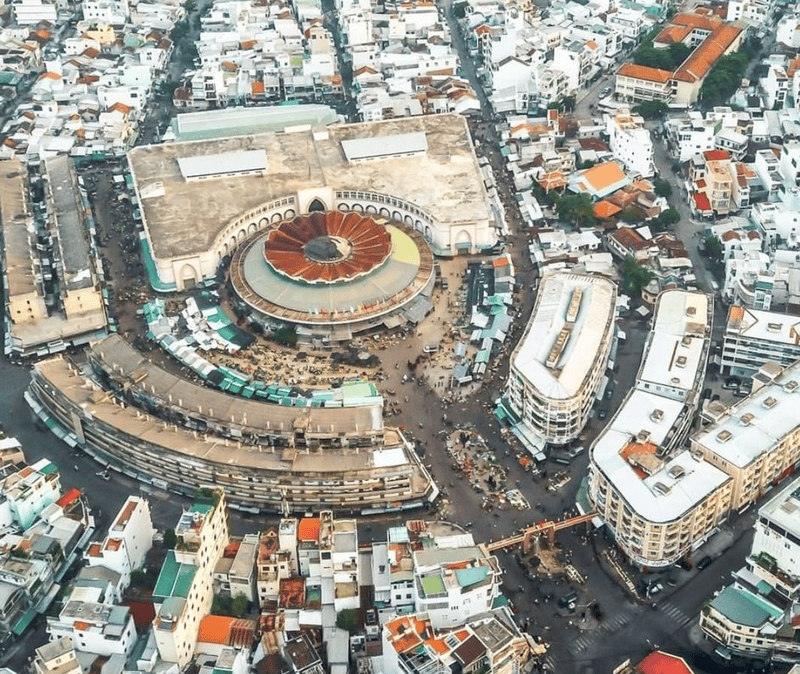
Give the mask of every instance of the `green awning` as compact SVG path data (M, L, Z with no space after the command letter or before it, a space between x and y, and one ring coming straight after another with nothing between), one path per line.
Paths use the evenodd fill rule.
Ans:
M36 616L37 615L36 610L30 609L12 626L12 633L17 636L21 636Z

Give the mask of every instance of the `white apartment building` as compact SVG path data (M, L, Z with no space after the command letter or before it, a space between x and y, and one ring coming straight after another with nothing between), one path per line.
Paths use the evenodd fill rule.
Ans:
M676 452L686 437L696 409L708 355L714 306L707 294L671 289L660 294L655 309L653 323L635 385L613 418L592 445L589 475L589 498L598 514L613 532L619 546L633 562L643 567L661 567L674 563L710 534L729 510L731 492L730 479L726 474L687 451Z
M43 21L47 21L54 25L57 23L57 19L58 11L61 7L61 3L56 0L16 0L10 5L12 6L16 23L22 26L26 26L35 25Z
M741 377L752 377L767 361L772 361L786 368L800 358L800 317L782 313L763 311L733 305L729 309L722 350L721 371L726 374Z
M570 93L574 93L584 85L590 75L593 66L592 51L583 40L570 40L556 47L553 53L552 67L561 71L567 76Z
M729 22L739 21L743 21L756 28L763 26L770 15L772 10L772 2L769 0L728 0L725 20Z
M617 290L615 284L604 277L558 272L541 280L534 308L524 334L512 355L508 384L508 400L513 411L533 434L552 444L565 444L576 438L586 423L608 361L613 339Z
M764 105L768 109L782 108L786 102L790 87L790 80L783 65L774 64L770 64L766 75L760 79L760 84L764 94Z
M644 121L642 117L631 113L627 110L621 109L616 114L607 116L606 123L606 131L609 137L609 147L615 157L622 162L629 173L638 174L646 178L652 177L655 172L653 158L653 145L650 133L644 126Z
M24 530L31 526L42 512L49 506L57 501L61 494L61 487L58 469L50 460L43 459L7 476L0 481L0 491L7 500L14 520L19 527Z
M296 550L297 545L296 538L288 543L281 541L277 527L270 526L260 535L256 565L257 570L256 583L259 605L263 608L267 602L276 601L279 595L280 580L297 574L296 569L292 562L292 549ZM282 520L281 525L288 521L296 524L296 520Z
M688 114L687 118L674 118L666 120L664 124L671 147L678 161L682 163L690 160L693 156L702 154L715 148L715 135L716 121L709 119L704 119L701 113L692 111Z
M153 593L156 609L156 617L154 621L154 635L159 654L164 661L177 664L181 668L185 667L192 658L197 640L199 621L209 612L213 597L213 570L229 539L224 495L222 489L218 489L183 513L175 529L178 542L175 549L168 552Z
M137 636L132 614L129 607L111 605L103 595L103 590L96 586L80 586L74 588L57 617L47 617L47 630L52 640L68 638L75 650L91 653L101 656L128 655L135 645Z
M128 20L130 16L130 9L128 0L83 0L82 5L84 20L91 21L96 21L116 25L124 25Z
M755 534L745 567L734 573L735 583L719 592L708 604L707 610L702 612L700 625L706 637L738 653L771 655L777 660L789 659L795 661L800 653L800 647L794 637L797 618L797 605L792 603L797 599L800 583L800 480L794 479L759 509L754 527Z
M427 613L433 626L438 629L451 628L462 625L473 617L489 611L500 592L501 572L496 558L487 554L479 545L449 548L436 548L413 552L414 570L414 604L417 612Z
M148 501L140 497L130 495L110 526L105 540L101 543L92 543L87 550L86 557L90 566L103 566L121 575L121 587L126 588L130 583L131 572L141 568L144 564L147 553L152 547L153 537L156 532L153 526Z
M691 439L692 450L700 452L707 461L729 474L733 481L731 508L741 510L759 499L780 480L791 472L800 457L800 421L796 413L800 398L800 362L782 369L774 363L768 361L753 378L753 392L718 416L716 420L693 435Z
M386 674L416 674L453 671L480 672L487 674L515 674L522 671L530 656L531 648L530 638L520 631L508 609L503 607L490 612L456 630L435 629L428 614L420 613L394 618L384 625L382 633L383 648L382 671Z
M779 169L785 181L794 186L800 186L800 140L785 138L782 146L779 161Z
M82 670L76 656L74 648L70 639L64 637L52 641L36 649L33 661L33 667L35 674L81 674Z

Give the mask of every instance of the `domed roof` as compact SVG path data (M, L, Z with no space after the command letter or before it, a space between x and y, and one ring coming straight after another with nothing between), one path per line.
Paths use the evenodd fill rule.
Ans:
M264 255L270 266L282 275L309 283L334 283L351 279L367 274L382 264L391 253L392 238L384 226L377 224L370 216L355 212L328 211L301 215L282 223L268 235L264 245Z

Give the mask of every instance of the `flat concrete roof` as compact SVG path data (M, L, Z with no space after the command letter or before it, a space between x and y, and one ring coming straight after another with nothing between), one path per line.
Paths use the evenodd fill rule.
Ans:
M85 417L94 423L117 429L121 437L135 438L142 447L149 446L157 450L216 465L222 470L231 471L236 469L274 471L283 473L339 475L367 471L377 477L402 471L412 474L418 472L415 463L406 455L404 464L381 468L376 467L374 455L387 449L383 447L362 447L355 449L326 449L321 451L283 450L268 451L262 446L247 445L224 439L196 434L165 422L128 405L123 407L74 369L61 356L41 361L34 366L35 375L56 389L73 406L82 409ZM401 444L401 435L391 432L385 441Z
M28 202L26 180L27 168L18 160L13 158L0 164L0 221L2 225L6 271L9 295L13 296L40 292L35 277L31 252L31 233L28 228L34 228L27 207Z
M290 407L232 396L180 378L155 365L118 335L111 335L93 346L92 353L120 381L127 381L130 387L168 407L182 410L190 417L216 420L218 424L258 435L291 435L296 428L302 428L308 436L362 436L379 435L383 433L382 406L378 405L334 408Z
M662 460L655 457L655 450L663 444L668 434L676 423L684 406L683 402L635 389L630 391L612 420L596 439L592 449L592 460L639 517L651 522L666 523L677 520L730 479L725 473L703 460L696 460L689 451L684 451L669 459ZM652 450L644 459L638 470L646 466L652 468L646 476L636 470L636 456L631 454L631 443L637 444L645 453L648 447Z
M757 310L739 306L732 306L729 310L725 336L734 334L740 337L755 340L773 342L796 347L800 347L800 317L793 315L782 313Z
M785 530L796 536L800 535L800 477L793 480L759 509L759 516L767 518Z
M413 203L444 224L471 223L491 220L490 206L465 118L459 115L443 114L328 127L325 134L303 131L143 146L131 149L128 159L136 187L143 216L156 257L165 258L202 253L210 248L215 237L229 222L243 213L269 201L293 195L304 189L327 186L334 189L371 191L395 196ZM214 180L185 182L178 165L178 159L250 150L266 150L267 166L263 176L252 175L220 178ZM411 156L347 163L341 141L395 136L415 132L426 134L427 152Z
M798 414L800 407L800 360L785 369L772 383L765 385L728 409L727 414L718 421L705 427L692 436L692 445L714 453L729 463L740 468L744 468L763 455L775 450L786 437L800 425Z
M83 220L83 210L80 201L77 179L71 160L68 156L62 155L45 160L45 166L54 212L58 242L61 253L62 282L66 285L67 291L94 286L86 229Z
M545 397L551 399L568 399L577 394L595 362L601 355L602 343L613 329L616 309L616 286L605 277L560 272L542 279L534 309L524 335L512 357L512 368L522 376ZM547 361L561 332L566 328L570 329L554 367L547 367ZM567 314L576 292L582 294L574 322L567 323Z
M637 383L648 382L658 390L659 386L681 389L688 392L696 387L698 375L703 375L704 354L710 335L712 312L709 296L703 293L679 290L669 290L660 293L656 307L653 323L643 357L643 362L637 376Z

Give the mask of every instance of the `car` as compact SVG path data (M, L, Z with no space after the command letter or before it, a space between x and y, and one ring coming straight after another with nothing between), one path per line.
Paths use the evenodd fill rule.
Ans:
M598 417L601 421L607 418L607 410L603 409L602 409L598 411Z
M601 90L599 94L601 98L608 96L611 92L611 87L606 86Z
M568 454L570 458L575 458L585 451L585 450L584 446L580 446L572 448L568 452Z
M708 555L706 555L699 560L696 565L698 570L702 570L708 567L712 563L713 559Z
M574 606L578 598L578 593L574 590L562 596L558 600L558 605L563 608L566 608L572 605Z
M663 585L659 580L654 583L649 584L647 591L648 597L659 593L663 590Z

